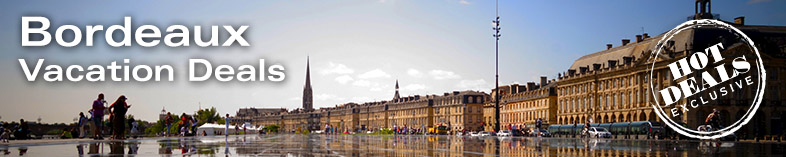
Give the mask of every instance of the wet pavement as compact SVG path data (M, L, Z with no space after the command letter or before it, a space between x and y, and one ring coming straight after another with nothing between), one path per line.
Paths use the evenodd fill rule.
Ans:
M119 141L99 141L77 140L67 142L36 144L13 144L0 147L0 156L66 156L89 155L121 155L158 156L162 155L191 156L783 156L786 151L786 144L773 143L725 142L704 141L628 140L598 139L547 138L513 137L470 137L418 135L315 135L281 134L279 135L255 135L167 138L154 138Z

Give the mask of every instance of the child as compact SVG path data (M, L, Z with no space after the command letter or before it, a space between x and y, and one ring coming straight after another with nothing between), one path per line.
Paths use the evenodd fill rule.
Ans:
M180 131L181 131L180 135L183 136L187 135L186 134L186 130L187 131L185 126L182 126Z
M0 126L0 141L7 143L9 142L8 140L10 137L10 130L9 130L2 126Z

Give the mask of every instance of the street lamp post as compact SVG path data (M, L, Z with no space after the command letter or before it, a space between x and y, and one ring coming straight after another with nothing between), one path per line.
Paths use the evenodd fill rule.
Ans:
M498 2L497 0L496 9L496 19L492 21L493 27L492 29L496 32L492 35L495 37L495 87L495 122L494 131L497 132L500 130L500 108L499 103L500 99L499 86L499 68L498 64L499 60L498 61L499 38L501 37L500 30L500 23L498 11Z

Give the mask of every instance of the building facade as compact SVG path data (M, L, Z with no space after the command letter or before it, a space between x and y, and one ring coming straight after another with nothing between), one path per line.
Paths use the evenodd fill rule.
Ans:
M521 86L516 84L510 85L511 89L509 94L502 96L501 101L501 108L501 125L507 127L502 129L523 128L530 128L535 127L536 120L541 119L543 126L541 127L546 127L548 124L555 123L557 115L557 95L555 90L556 84L548 81L545 76L541 78L540 84L536 84L533 82L528 82L526 86Z

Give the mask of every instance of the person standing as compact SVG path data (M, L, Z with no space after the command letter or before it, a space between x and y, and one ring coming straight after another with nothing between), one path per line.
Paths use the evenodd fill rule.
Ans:
M15 137L21 139L28 139L29 137L29 129L28 124L24 119L20 119L20 122L19 129L17 129L18 134L15 134Z
M127 121L129 121L129 125L131 128L129 132L130 132L132 137L135 138L139 135L140 132L138 126L138 122L133 118L131 118Z
M187 126L189 126L189 119L187 114L183 113L182 112L180 119L181 120L178 125L179 127L177 128L180 128L181 136L184 136L188 133Z
M102 139L103 122L104 110L107 108L103 105L107 102L104 99L104 94L100 92L97 99L93 101L92 107L91 111L93 116L92 118L93 122L93 129L94 139Z
M121 95L110 107L112 115L113 114L112 118L113 130L113 135L114 139L125 139L125 125L126 123L125 118L127 111L131 106L126 103L127 98L123 95Z
M536 122L536 126L535 131L536 129L536 134L537 136L541 136L540 131L540 130L542 127L542 118L538 118Z
M2 125L0 127L0 142L4 142L7 143L10 141L8 141L10 137L11 132L8 128L8 123L6 122L2 122Z
M225 123L225 136L228 136L229 134L229 129L230 119L229 114L226 114Z
M87 118L82 111L81 113L80 111L79 116L78 124L79 134L79 138L83 138L85 137L87 132L86 133L85 126L87 122Z
M168 111L164 120L165 126L166 124L166 129L164 135L165 136L169 136L170 130L171 130L171 126L173 122L173 118L171 113L169 112Z

